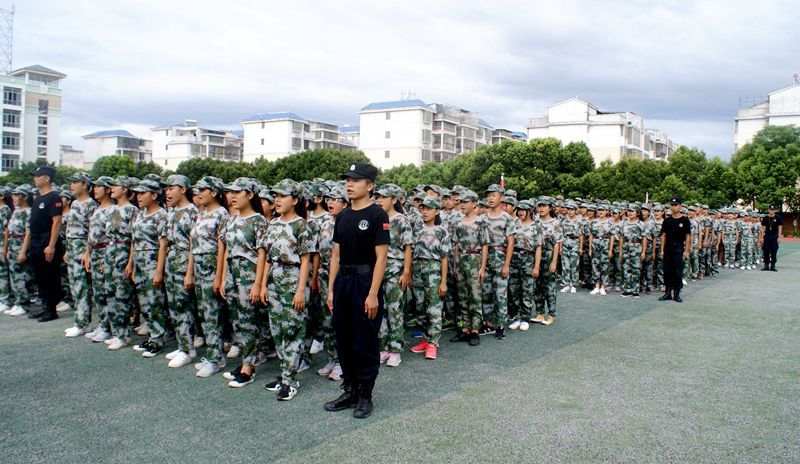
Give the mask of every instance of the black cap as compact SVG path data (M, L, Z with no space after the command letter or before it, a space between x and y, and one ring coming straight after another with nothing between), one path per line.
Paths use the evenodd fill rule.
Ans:
M34 171L33 175L36 177L41 176L49 176L51 180L55 178L55 169L49 166L46 166L42 165L44 166L40 166Z
M776 206L772 205L771 204L768 208L768 210L776 211L779 209Z
M682 199L679 197L672 197L670 200L670 204L673 205L677 205L682 204Z
M348 171L341 175L342 180L343 179L351 178L356 179L366 179L370 180L374 182L378 174L377 168L369 164L365 163L355 163L351 164Z

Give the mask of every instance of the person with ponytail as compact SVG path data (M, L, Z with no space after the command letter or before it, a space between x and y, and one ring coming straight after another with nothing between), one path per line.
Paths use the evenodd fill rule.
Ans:
M97 312L98 324L96 328L84 336L96 344L111 339L111 327L109 318L108 297L108 290L106 286L106 267L105 258L108 241L106 235L106 226L109 214L115 204L111 196L111 183L114 179L107 176L102 176L95 180L93 189L94 197L98 204L89 221L89 230L87 238L87 248L82 260L82 264L91 278L92 305Z
M105 233L107 241L105 256L106 279L109 314L109 319L114 337L106 342L109 350L117 350L128 345L130 338L130 312L133 305L133 286L130 279L131 275L127 266L129 262L132 239L132 225L139 212L138 208L129 201L134 193L130 190L138 183L138 179L131 178L126 176L120 176L111 182L111 196L116 202L109 212Z
M88 173L78 172L69 178L71 192L75 198L70 207L69 211L65 213L66 234L66 252L65 257L75 313L74 318L75 325L65 331L65 336L69 338L78 337L88 332L91 310L90 278L82 264L82 258L87 252L90 219L97 208L97 204L90 195L92 187L92 180Z
M538 271L534 300L536 308L536 315L532 321L548 326L554 323L556 312L557 290L556 275L563 237L559 221L552 216L555 202L551 197L544 196L538 199L537 206L539 221L542 231L541 254L540 266L534 272ZM543 315L547 309L547 316Z
M8 264L5 251L0 254L0 312L7 314L11 312L12 302L12 295ZM14 201L9 198L11 189L5 185L0 188L0 229L5 234L6 228L12 215L12 210L8 203Z
M24 184L15 188L12 192L12 198L14 209L5 230L3 251L9 268L11 292L13 296L13 304L7 314L11 316L20 316L28 314L30 310L30 302L33 295L34 276L33 271L22 248L30 217L30 206L32 199L32 189L30 185Z

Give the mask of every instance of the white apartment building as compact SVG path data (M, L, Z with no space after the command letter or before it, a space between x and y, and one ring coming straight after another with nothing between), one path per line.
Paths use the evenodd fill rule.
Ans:
M152 161L152 141L137 137L126 130L102 130L84 136L84 168L89 169L100 157L107 156L128 156L138 163Z
M56 164L60 157L60 132L62 96L59 82L67 76L57 71L38 65L18 69L0 77L0 83L3 89L2 114L3 118L2 137L2 145L0 153L0 174L4 174L22 163L43 160Z
M61 145L60 150L59 165L72 167L80 169L84 169L84 152L81 150L75 149L70 145Z
M563 144L582 141L587 145L597 164L607 160L615 163L624 158L631 157L640 159L652 158L644 118L632 112L602 112L592 105L577 98L571 98L548 107L548 115L536 118L530 118L528 122L528 139L551 137L561 140ZM668 139L665 133L662 139Z
M359 113L360 119L359 149L371 160L372 164L381 169L386 169L406 164L418 165L432 160L432 134L434 110L422 101L415 99L372 103L362 108ZM456 142L453 138L453 149Z
M346 125L339 127L340 138L340 142L350 146L357 147L359 146L360 138L360 126L352 126Z
M197 120L185 120L184 122L171 124L164 126L152 128L153 138L152 144L153 148L152 161L166 169L175 170L181 162L200 157L238 162L242 160L242 135L236 131L205 128L198 126Z
M646 157L652 159L666 161L677 150L678 146L669 136L666 132L656 129L647 129L645 135L645 143L644 148Z
M343 137L337 125L316 121L308 120L292 112L256 114L242 121L243 133L243 161L250 162L262 157L268 160L273 161L285 156L298 153L307 150L325 148L346 151L355 151L357 146L346 137Z
M751 142L756 133L768 125L795 125L800 127L800 82L770 93L767 97L751 99L747 106L738 110L738 114L734 119L734 152L744 145Z

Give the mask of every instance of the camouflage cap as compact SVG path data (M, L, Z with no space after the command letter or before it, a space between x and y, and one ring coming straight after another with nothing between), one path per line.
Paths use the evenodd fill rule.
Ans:
M640 207L638 204L634 203L630 203L627 207L627 211L632 211L639 212L641 208Z
M18 195L29 196L29 195L33 194L33 188L31 185L27 184L22 184L16 187L15 187L11 193L13 195Z
M69 199L70 201L74 201L75 199L74 195L72 195L70 191L66 189L62 189L59 195L60 197Z
M442 205L440 201L431 197L428 197L423 200L422 205L424 207L436 209L442 209Z
M682 214L686 214L688 211L688 209L687 208L682 206L680 210L680 211Z
M485 193L496 192L503 194L505 191L500 185L496 184L490 184L485 191Z
M471 190L463 190L460 195L460 201L464 202L465 201L479 202L479 197L476 192L475 192Z
M517 198L515 198L511 196L506 196L502 201L502 203L511 205L515 207L516 207L518 203L516 199Z
M296 182L290 179L283 179L272 187L270 190L270 193L275 196L280 195L289 195L295 197L299 197L301 193L301 189L300 185Z
M608 207L602 204L594 205L596 204L588 203L584 203L583 206L584 207L589 211L596 211L600 210L607 211Z
M153 173L152 173L145 175L142 180L148 180L153 181L159 184L163 184L163 179L160 175Z
M270 194L269 189L268 187L264 186L260 186L258 194L259 198L266 200L271 203L274 203L275 201L274 197Z
M309 191L313 196L317 196L324 197L328 189L323 182L313 182L307 187Z
M348 201L348 197L345 188L337 185L329 190L326 196L331 199L338 200Z
M509 197L517 198L517 193L516 191L511 189L507 189L506 191L505 189L505 195Z
M101 176L94 181L94 185L98 186L109 187L111 186L114 180L112 177L106 176Z
M71 182L83 182L88 185L92 184L92 177L88 173L81 171L79 171L70 176L66 179Z
M529 211L533 209L534 207L529 200L522 200L517 204L517 208L523 210Z
M158 193L162 191L161 184L157 182L150 179L145 179L141 181L136 186L131 188L131 191L139 193L148 192L153 192Z
M419 184L414 187L414 191L418 192L422 192L426 189L426 185L422 184Z
M138 184L139 179L131 177L125 176L119 176L108 183L112 186L122 186L130 189Z
M651 207L650 203L643 203L641 206L641 210L645 210L650 211L652 210L652 205Z
M227 191L232 191L236 192L241 191L246 191L258 194L260 190L260 186L259 182L254 179L247 177L239 177L229 184L224 184L224 189Z
M659 211L663 212L664 210L664 206L660 204L655 204L653 207L653 211Z
M536 204L537 207L541 205L546 205L551 207L555 206L555 201L552 197L546 196L542 196L537 199Z
M205 176L199 180L193 187L198 190L205 189L211 190L220 194L224 191L225 184L220 178L212 176Z
M717 210L711 209L709 212L710 215L715 215L719 212Z
M393 197L398 198L398 191L399 187L394 184L388 183L389 184L384 184L377 188L375 193L380 196L387 197Z
M175 174L169 176L164 183L165 186L176 186L183 187L188 190L192 187L189 178L183 175Z
M604 211L608 211L610 210L610 206L606 203L604 202L600 202L595 206L598 211L602 210Z
M697 210L697 208L696 207L692 205L687 208L688 211L696 212Z
M413 198L415 200L423 200L427 197L423 194L425 193L418 192Z
M568 200L564 202L564 208L569 209L577 209L577 204L570 200Z
M484 208L488 208L489 206L488 201L485 199L481 199L478 201L478 205Z

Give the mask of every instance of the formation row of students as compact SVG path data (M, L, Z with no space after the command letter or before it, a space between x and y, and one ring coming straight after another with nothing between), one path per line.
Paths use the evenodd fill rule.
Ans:
M335 217L349 205L342 183L318 179L304 184L285 179L270 188L251 178L240 178L229 184L208 175L192 185L186 176L93 179L81 171L70 178L69 190L63 190L65 258L75 325L65 330L66 338L85 337L114 351L132 343L132 319L139 315L141 323L136 332L147 339L132 347L146 359L161 355L168 337L174 336L178 347L165 355L173 369L196 361L198 349L205 347L205 356L194 364L197 378L211 377L227 366L228 359L241 357L241 365L222 374L232 388L253 383L257 367L273 355L280 360L280 376L264 386L282 400L289 400L299 391L298 373L310 367L310 356L321 352L328 360L318 373L335 380L342 375L337 359L332 318L325 305ZM383 284L385 314L380 330L381 362L396 368L402 361L405 325L413 321L422 339L409 350L436 360L443 329L454 326L456 333L449 341L480 345L480 335L493 334L502 341L507 329L527 331L532 323L550 326L555 322L558 293L576 293L578 285L590 288L593 295L620 289L623 297L635 297L662 286L660 228L665 213L663 205L574 200L548 197L518 201L515 192L493 184L480 194L458 186L449 191L434 185L418 186L410 196L398 185L386 184L375 189L374 199L389 215L390 246ZM761 237L756 213L710 211L702 204L686 208L692 220L692 244L685 277L692 279L713 275L720 265L751 269L758 262L756 250ZM25 212L35 192L24 184L0 192L15 208L0 204L0 216L5 230L3 264L0 268L0 299L12 316L28 313L32 282L24 257Z

